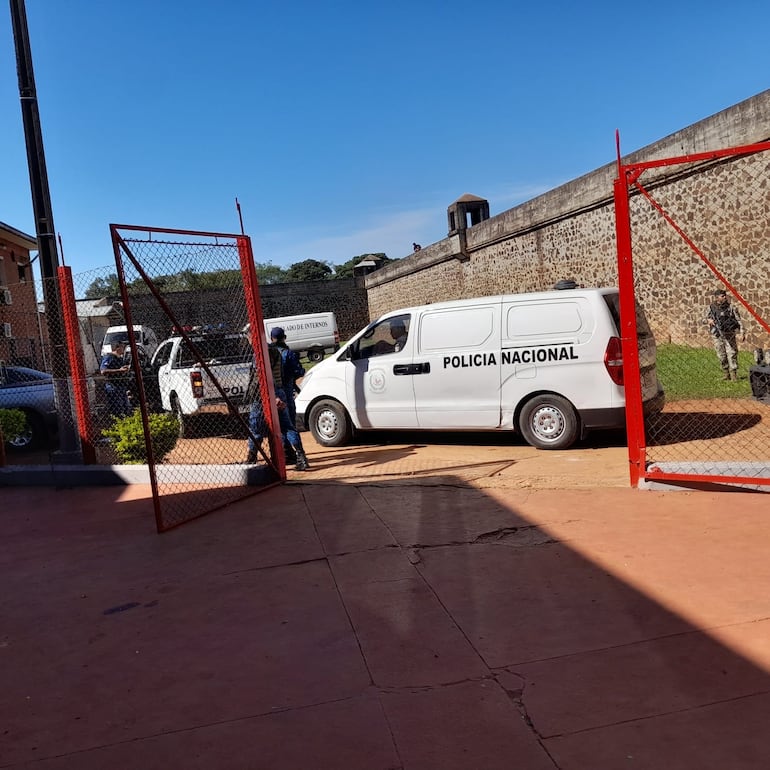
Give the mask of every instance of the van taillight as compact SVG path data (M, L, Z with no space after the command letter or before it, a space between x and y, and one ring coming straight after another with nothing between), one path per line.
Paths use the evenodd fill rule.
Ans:
M611 337L608 342L604 357L604 363L608 373L613 382L620 386L624 386L624 380L622 350L621 340L617 337Z
M334 335L335 340L335 344L339 344L340 340L340 336L338 330L335 330Z
M194 398L203 398L204 393L202 373L199 371L192 371L190 374L192 393Z

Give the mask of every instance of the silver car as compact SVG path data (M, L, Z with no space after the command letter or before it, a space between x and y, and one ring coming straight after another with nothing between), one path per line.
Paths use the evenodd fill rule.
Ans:
M32 449L46 445L56 430L57 420L53 382L50 374L25 367L0 364L0 409L19 409L25 413L27 422L24 432L19 436L7 442L8 446L18 449Z

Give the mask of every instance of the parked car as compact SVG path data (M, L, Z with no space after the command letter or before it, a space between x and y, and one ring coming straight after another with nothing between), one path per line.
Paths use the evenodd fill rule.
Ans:
M16 449L29 450L45 445L51 435L57 431L57 416L52 378L50 374L25 367L0 364L0 409L18 409L26 413L26 430L19 436L6 442L8 446Z

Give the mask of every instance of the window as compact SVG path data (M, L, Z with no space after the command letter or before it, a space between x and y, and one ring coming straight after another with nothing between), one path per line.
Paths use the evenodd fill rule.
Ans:
M495 312L492 306L454 309L448 311L427 311L423 316L420 327L420 352L424 353L452 349L471 349L481 347L493 335Z
M550 302L546 304L521 303L510 307L507 314L507 332L508 338L514 340L520 337L545 337L549 335L565 335L578 333L584 324L577 302Z
M154 358L154 366L158 367L162 366L168 362L170 357L173 346L173 342L169 341L159 347Z
M9 367L3 369L3 376L2 386L9 387L32 383L51 382L51 375L22 367Z
M17 264L18 273L18 277L19 283L26 283L26 266L21 264Z
M253 355L250 347L246 342L245 337L214 337L192 338L192 343L200 353L204 362L209 363L213 361L217 363L245 363L251 361ZM194 366L198 361L197 357L186 343L182 342L178 360L178 366L184 368Z
M410 314L403 314L382 321L369 328L358 341L358 358L367 358L402 351L407 343L410 325Z
M609 294L604 296L605 301L613 317L618 333L620 333L621 326L620 315L620 305L619 294ZM636 308L637 336L652 336L652 332L649 326L645 313L641 306L637 303Z

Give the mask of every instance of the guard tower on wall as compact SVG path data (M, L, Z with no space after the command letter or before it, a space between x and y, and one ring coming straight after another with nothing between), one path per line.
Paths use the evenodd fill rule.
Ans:
M488 200L469 194L464 194L448 207L447 211L448 217L449 236L456 235L477 224L490 218Z

